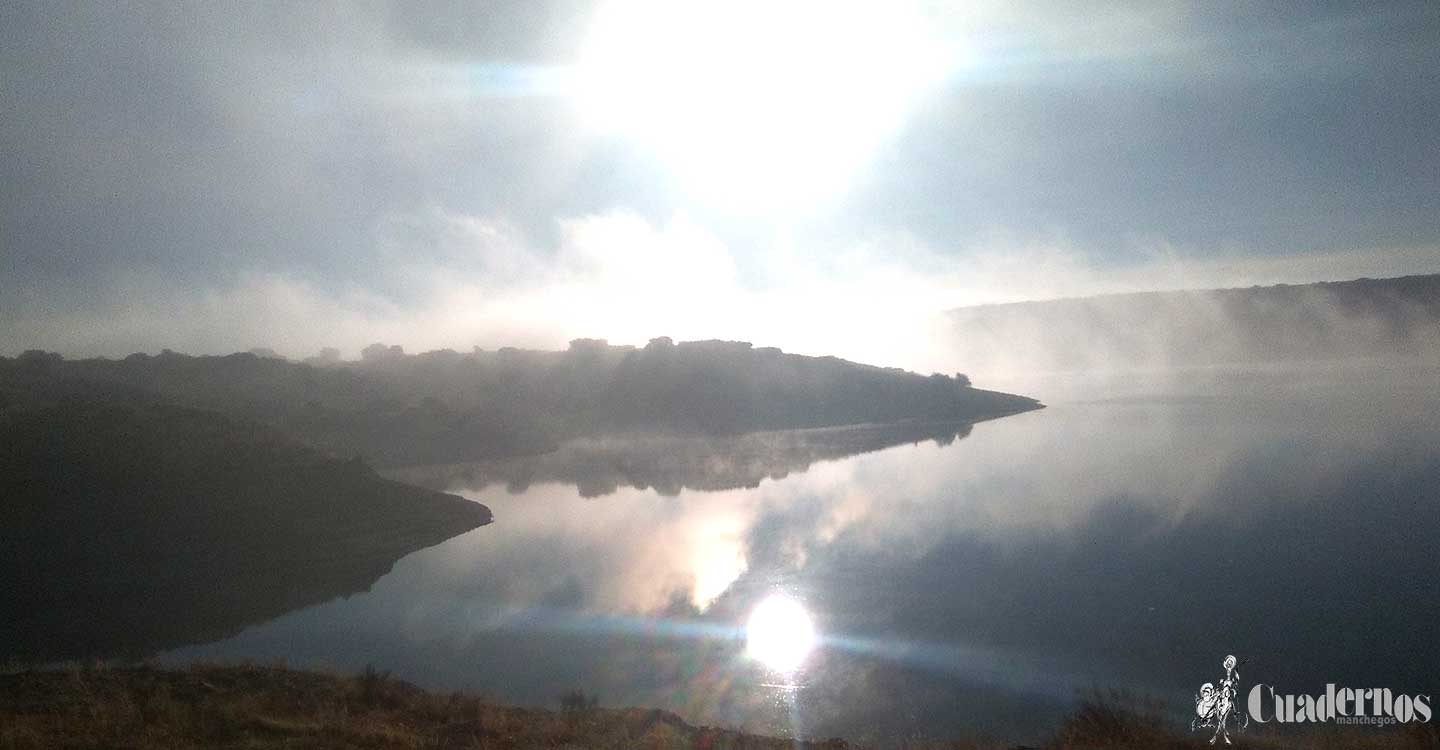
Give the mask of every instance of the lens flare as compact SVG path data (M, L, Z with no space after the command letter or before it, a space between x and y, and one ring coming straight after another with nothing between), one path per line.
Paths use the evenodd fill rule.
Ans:
M782 595L772 595L763 601L752 611L747 624L747 652L749 656L772 670L783 673L795 670L806 658L815 643L815 634L811 618L802 605L790 598Z

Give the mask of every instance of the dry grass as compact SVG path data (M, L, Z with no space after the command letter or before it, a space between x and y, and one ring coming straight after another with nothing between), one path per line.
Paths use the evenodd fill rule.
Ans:
M371 748L433 750L456 748L498 750L514 748L710 748L714 750L791 750L795 742L688 725L672 714L653 710L587 708L562 712L498 706L469 695L430 693L371 669L353 678L261 666L218 667L199 666L184 670L139 668L45 671L0 675L0 750L52 748L131 748L137 750L180 748ZM844 742L805 743L815 749L839 750Z
M850 746L839 740L805 742L692 726L671 713L655 710L594 708L577 699L562 712L495 705L473 695L431 693L372 669L355 676L327 675L275 666L198 666L181 670L138 668L92 668L0 674L0 750L107 748L154 750L176 748L237 748L267 750L286 748L405 749L409 750L543 748L566 749L840 750ZM1093 748L1209 750L1204 737L1175 730L1156 710L1116 692L1088 697L1045 747L1049 750L1084 750ZM1252 731L1236 737L1236 747L1265 749L1312 748L1319 750L1440 750L1440 736L1432 723L1396 730L1322 728L1308 734L1279 738ZM953 742L923 747L979 749L974 742Z

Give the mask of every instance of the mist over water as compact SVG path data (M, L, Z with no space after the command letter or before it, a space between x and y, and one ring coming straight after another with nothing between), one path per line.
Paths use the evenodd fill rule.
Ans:
M1142 369L1149 378L1173 378L1197 367L1264 363L1332 367L1334 361L1385 361L1395 364L1432 362L1440 357L1440 278L1432 275L1298 285L1126 294L961 308L950 312L947 349L974 372L986 375L1067 371L1132 373Z
M558 475L523 486L444 475L452 490L492 507L497 522L402 560L367 593L298 611L219 643L172 651L166 661L247 658L352 669L374 662L426 687L475 689L504 700L547 705L573 687L597 693L605 705L651 705L677 710L689 721L857 740L908 735L1040 737L1087 687L1116 687L1154 696L1179 716L1228 652L1248 658L1243 679L1311 693L1330 682L1434 694L1440 659L1432 634L1440 606L1440 546L1430 531L1440 525L1440 420L1432 368L1323 367L1178 369L1162 377L1052 377L1002 384L1045 399L1050 408L981 424L949 441L929 438L851 457L828 457L754 486L701 490L680 478L677 492L638 487L610 471L601 486ZM814 622L819 644L787 683L745 656L743 625L752 607L779 590L804 605Z
M207 719L258 743L413 729L418 743L485 741L493 706L563 704L555 722L512 712L543 737L595 702L649 716L616 732L664 740L655 707L695 724L885 747L920 738L1084 745L1052 732L1092 687L1152 697L1181 733L1226 653L1239 657L1242 683L1304 696L1334 684L1440 696L1440 181L1440 3L948 2L905 0L662 3L651 0L305 3L0 3L0 744L84 744L226 741ZM175 691L116 692L112 722L90 687L56 669L74 660L147 658L171 664L252 660L359 673L364 713L346 696L274 716L254 684L228 692L187 671L162 677ZM428 688L479 692L456 723L416 699L431 732L372 699L388 673Z

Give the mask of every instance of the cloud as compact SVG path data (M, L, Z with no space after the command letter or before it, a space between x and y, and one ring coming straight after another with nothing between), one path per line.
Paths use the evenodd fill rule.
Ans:
M798 350L928 369L955 365L925 351L936 332L926 316L962 304L1144 288L1294 281L1434 270L1434 87L1416 87L1435 52L1421 42L1434 19L1421 9L1280 19L1255 10L1253 28L1241 29L1194 6L1110 4L1078 21L1060 7L999 5L936 9L935 25L971 52L968 71L922 103L835 202L797 216L742 217L678 189L659 158L639 145L597 135L555 84L583 38L590 3L501 3L482 8L375 3L334 10L306 5L147 6L7 4L0 12L0 93L7 116L0 134L0 352L35 347L85 354L162 348L215 353L264 343L298 356L328 344L353 351L377 338L421 348L513 345L554 346L580 334L640 343L652 336L742 338ZM1338 51L1326 66L1272 65L1275 52L1297 48Z
M1054 237L1023 238L999 235L964 250L943 252L907 233L877 235L822 248L781 241L759 253L742 253L709 228L682 214L658 223L628 211L591 215L558 221L556 245L538 245L507 221L430 208L389 215L377 224L375 257L389 272L386 295L365 284L319 284L298 273L251 272L227 282L174 288L169 279L131 274L120 277L82 309L69 308L43 297L31 297L21 312L0 323L0 338L13 351L41 347L74 356L116 356L168 348L194 353L227 353L264 345L296 358L333 345L352 357L375 340L404 346L411 351L502 347L563 348L572 337L605 337L616 343L642 344L656 335L679 339L741 339L807 354L832 354L868 363L947 372L968 366L955 358L943 312L956 306L1150 289L1201 288L1391 275L1435 257L1431 248L1257 258L1245 254L1196 261L1165 245L1149 251L1144 262L1103 270L1095 257Z

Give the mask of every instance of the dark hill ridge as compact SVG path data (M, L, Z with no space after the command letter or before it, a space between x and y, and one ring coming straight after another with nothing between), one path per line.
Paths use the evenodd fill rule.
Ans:
M959 308L949 312L954 354L978 372L1139 368L1227 364L1286 363L1354 359L1440 359L1440 275L1419 275L1396 278L1243 288L1123 294Z
M344 456L357 455L381 465L430 464L543 453L567 439L621 433L727 436L751 431L895 422L912 419L973 421L1039 408L1033 399L973 388L964 376L923 375L825 357L801 356L739 342L710 341L675 343L662 336L644 347L612 346L601 340L576 339L566 351L478 350L465 354L447 350L405 356L397 347L371 346L361 362L316 361L299 363L248 354L195 358L168 352L153 356L65 361L56 356L29 352L18 360L0 360L0 371L34 370L42 376L111 384L153 393L168 401L269 424L318 448Z
M490 522L489 509L458 497L382 478L365 463L427 463L542 453L570 438L618 434L730 436L762 429L886 423L821 441L795 438L777 461L798 463L887 443L916 432L951 440L967 422L1038 408L1033 399L975 389L961 376L923 376L828 358L801 357L737 342L674 343L659 338L640 349L581 339L564 352L436 352L409 357L391 347L373 347L361 363L314 365L258 356L192 357L177 354L71 361L39 351L0 361L0 568L0 660L43 661L92 656L135 655L220 637L303 606L366 589L404 555ZM661 464L599 481L641 481L670 486L687 468ZM752 456L735 474L750 477L758 466ZM708 485L734 480L726 475L701 477Z
M489 522L489 509L458 497L382 479L361 462L333 459L260 425L161 401L152 395L94 382L40 378L9 372L0 381L0 563L6 583L0 590L0 660L43 661L94 656L147 654L165 648L219 638L297 608L366 589L403 556Z

